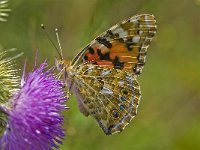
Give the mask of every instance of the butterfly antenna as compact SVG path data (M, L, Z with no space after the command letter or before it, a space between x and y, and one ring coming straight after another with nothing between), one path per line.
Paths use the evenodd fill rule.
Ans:
M63 61L63 53L62 48L60 42L59 34L58 33L58 29L56 28L55 30L58 44L60 49L61 58Z
M41 24L41 27L50 41L55 48L62 60L62 54L61 54L59 49L58 49L49 35L46 30L44 24Z

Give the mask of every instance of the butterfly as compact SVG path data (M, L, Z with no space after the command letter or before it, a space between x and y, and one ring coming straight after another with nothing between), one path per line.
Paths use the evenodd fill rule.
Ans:
M154 15L150 14L139 14L141 15L136 15L115 25L96 38L78 53L71 62L64 60L61 53L60 54L61 58L55 61L57 67L64 75L64 79L70 93L75 93L80 111L84 116L92 116L103 130L106 135L111 135L123 131L125 128L137 114L137 110L141 96L141 90L136 77L140 75L145 64L147 50L156 32L157 27Z

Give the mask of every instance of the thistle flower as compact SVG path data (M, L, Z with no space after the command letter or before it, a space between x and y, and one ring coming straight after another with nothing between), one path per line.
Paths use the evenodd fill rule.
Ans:
M7 8L8 6L8 0L0 0L0 21L4 22L7 21L4 17L7 17L8 16L8 12L9 12L12 10Z
M65 104L66 98L65 93L63 88L65 84L61 81L56 79L55 75L52 73L52 69L46 70L48 66L46 62L41 64L39 68L35 69L27 75L24 74L22 78L22 84L20 90L14 94L14 96L10 99L10 103L9 107L3 109L7 115L7 125L6 130L0 140L0 144L2 149L9 150L52 150L53 147L58 148L58 143L60 143L64 136L63 121L64 117L60 114L62 110L67 109Z

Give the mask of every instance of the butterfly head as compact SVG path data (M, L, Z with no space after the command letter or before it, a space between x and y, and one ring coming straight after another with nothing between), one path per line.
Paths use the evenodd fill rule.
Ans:
M69 66L69 62L63 59L61 59L55 58L55 65L59 71L63 70L63 69L68 67Z

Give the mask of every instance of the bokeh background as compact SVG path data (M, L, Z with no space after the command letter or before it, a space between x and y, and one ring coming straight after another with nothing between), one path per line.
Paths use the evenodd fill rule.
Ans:
M56 44L55 28L59 29L61 44L64 50L64 55L66 59L72 59L79 51L83 47L99 34L118 22L135 14L142 13L152 13L157 17L158 31L148 51L147 62L142 74L138 79L140 83L142 91L142 97L136 118L130 123L122 133L111 136L106 136L91 117L87 118L80 113L74 96L68 101L69 111L64 112L65 118L65 126L67 134L63 145L60 145L60 150L91 150L147 150L200 150L200 0L41 0L10 0L10 8L12 9L6 23L0 22L0 47L6 49L14 47L18 49L17 53L24 52L24 55L17 60L18 67L22 69L25 58L27 58L29 71L33 67L35 51L39 49L39 62L43 62L46 57L50 65L54 65L54 58L57 54L55 49L44 34L40 27L41 23L45 24L47 31L53 39Z

